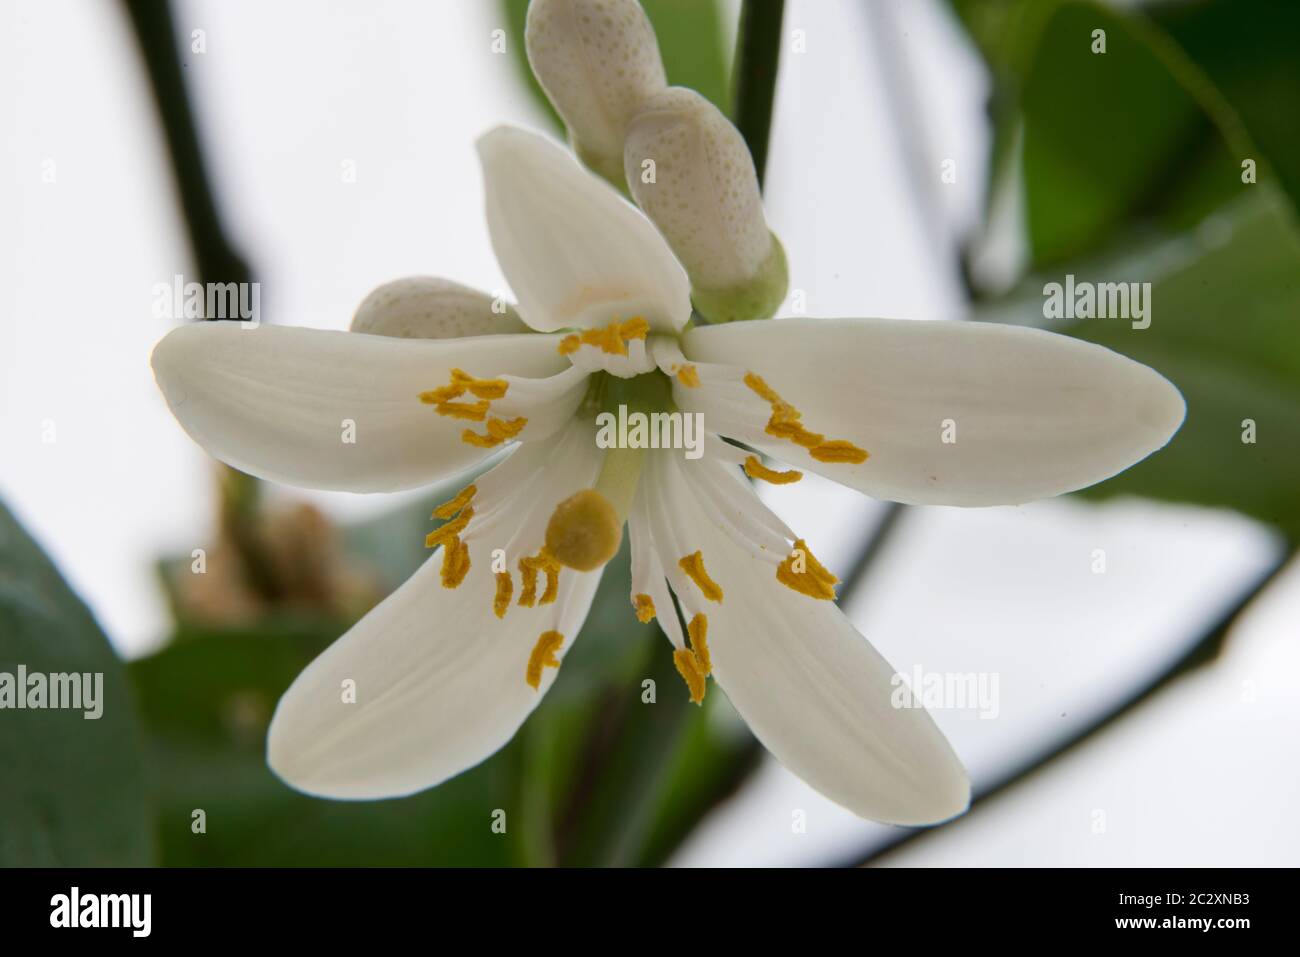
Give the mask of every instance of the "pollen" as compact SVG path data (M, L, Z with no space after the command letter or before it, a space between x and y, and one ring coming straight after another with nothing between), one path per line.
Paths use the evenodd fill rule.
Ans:
M446 522L427 535L425 541L426 548L433 548L440 544L445 544L457 538L464 530L474 513L473 507L467 505L459 513L456 518Z
M541 634L530 655L525 676L527 683L536 690L540 689L542 674L544 667L559 668L561 662L555 655L562 645L565 637L558 631L550 630Z
M697 388L701 384L697 369L693 364L688 363L684 363L676 369L674 375L682 385L691 388Z
M750 455L746 459L743 467L746 474L752 478L759 479L777 485L791 484L799 481L803 476L802 472L795 470L791 470L783 472L770 469L762 465L756 456Z
M599 327L584 330L579 334L567 334L560 342L556 350L562 355L570 355L577 352L583 345L589 345L599 349L606 354L624 356L628 356L627 343L633 340L644 340L648 334L649 326L645 319L639 316L622 323L615 321Z
M481 422L486 418L490 404L486 399L471 403L464 402L444 401L436 404L435 410L439 415L466 420Z
M528 422L527 418L519 417L509 420L497 418L489 418L486 423L486 434L477 433L469 429L464 430L462 434L462 440L468 444L484 448L493 448L510 439L515 438Z
M644 593L639 593L634 596L633 603L637 619L642 623L647 623L654 619L656 615L655 605L651 596Z
M477 491L476 485L470 484L465 487L452 499L436 508L432 513L432 517L446 520L451 519L458 515L473 498Z
M441 579L443 586L447 588L456 588L463 582L470 568L471 562L467 544L458 537L444 545Z
M451 373L452 385L466 389L478 399L487 400L496 400L504 397L508 391L509 383L502 379L483 379L477 378L459 369L453 369Z
M810 431L802 424L799 410L786 401L759 376L748 371L743 380L749 388L770 404L771 415L765 429L766 433L775 437L790 441L808 450L810 455L816 460L829 463L860 464L870 456L867 452L847 440L837 439L828 439L822 434ZM749 472L748 462L745 470Z
M831 463L845 463L858 464L864 461L869 457L866 451L849 442L842 440L832 440L816 446L810 450L810 454L815 460Z
M524 607L532 607L537 604L552 604L558 596L558 583L561 564L543 548L536 556L525 556L519 560L519 568L521 576L522 588L518 604ZM537 593L538 574L543 571L547 577L546 588L539 600Z
M622 520L609 500L593 487L579 491L557 505L548 523L545 535L545 551L561 565L583 572L594 570L604 565L616 554L622 539Z
M810 597L821 600L835 600L834 586L839 580L815 558L804 540L797 539L791 552L776 570L776 577L778 581L795 591Z
M508 609L513 590L513 583L509 571L495 573L496 583L496 591L493 603L493 609L496 616L500 619L504 618Z
M673 660L677 669L687 686L692 703L699 705L704 701L706 686L706 675L702 672L699 660L693 651L683 648L674 651Z
M708 620L704 614L700 613L694 616L687 626L691 649L697 660L702 675L707 677L712 672L710 652L707 643Z
M723 602L723 591L719 585L711 579L704 566L702 551L697 551L680 559L678 563L683 572L695 583L706 599L716 602Z

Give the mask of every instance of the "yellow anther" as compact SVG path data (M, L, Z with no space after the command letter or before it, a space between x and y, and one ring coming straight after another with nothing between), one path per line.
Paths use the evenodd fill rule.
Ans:
M444 545L443 558L441 570L441 580L444 587L451 588L456 588L463 582L470 568L471 563L468 547L464 541L455 537Z
M701 668L700 662L693 651L684 648L675 650L673 657L674 663L679 673L687 685L692 703L701 704L704 700L706 688L706 677Z
M870 456L866 451L845 440L833 440L813 447L810 451L810 455L816 460L824 462L858 464L866 460Z
M834 586L839 580L815 558L803 539L797 539L790 554L778 567L776 573L777 580L793 590L810 597L821 600L835 600Z
M472 517L474 512L472 506L467 506L453 519L440 526L426 536L425 544L428 549L456 538L464 529Z
M426 404L438 404L456 399L465 394L464 387L453 385L449 385L419 393L419 399Z
M584 331L581 336L582 343L599 347L601 351L608 354L625 356L628 354L626 344L620 334L620 323L614 322L605 326Z
M470 484L461 490L455 497L439 506L432 512L432 517L443 519L453 519L472 500L477 491L476 485Z
M560 668L560 661L555 655L562 645L565 637L559 632L553 630L542 633L530 655L526 671L526 682L535 689L540 689L543 668L547 667Z
M810 431L800 422L801 414L794 406L787 402L758 375L748 371L744 378L745 384L771 405L771 415L765 429L766 433L792 442L808 450L810 455L820 462L858 464L870 457L867 452L850 442L838 439L827 440L824 435Z
M490 404L486 399L471 403L465 402L453 402L449 401L436 403L435 410L439 415L466 420L481 422L486 418Z
M477 398L487 400L493 400L503 398L508 391L509 383L502 379L483 379L477 378L459 369L452 369L451 378L452 385L466 389Z
M683 571L698 587L706 599L716 602L723 602L723 592L720 586L710 578L705 568L701 551L697 550L695 553L685 556L679 560L679 566Z
M619 334L624 340L645 339L649 330L649 326L647 322L644 318L637 316L621 324L619 328Z
M792 470L783 472L770 469L762 465L755 456L751 455L746 458L743 468L746 474L752 478L759 479L777 485L791 484L798 481L802 478L803 472Z
M675 376L682 385L691 388L696 388L700 386L700 379L696 367L688 362L679 366L675 371Z
M704 614L698 612L687 625L691 648L696 658L702 674L707 677L711 672L711 657L707 642L708 621Z
M512 577L508 571L496 572L496 591L493 603L493 610L498 618L504 618L508 609L513 589Z
M487 422L487 434L480 434L468 429L464 430L462 434L462 440L468 444L484 448L493 448L505 441L516 437L529 421L522 416L511 420L505 420L497 418L489 418Z
M560 568L559 564L552 559L549 559L543 569L547 577L547 584L544 592L538 600L538 604L543 605L554 603L558 596L558 588Z
M637 619L642 623L647 623L655 618L656 611L652 597L644 593L639 593L634 596L633 603Z
M578 335L574 334L568 334L559 342L558 351L561 355L569 355L577 352L581 346L581 341Z
M536 590L539 567L533 558L526 556L521 558L518 565L521 576L522 586L518 604L523 607L533 607L536 602Z
M589 488L581 490L558 504L549 521L545 536L545 550L556 562L579 571L591 571L602 566L612 558L619 548L622 536L622 520L609 500L597 490Z

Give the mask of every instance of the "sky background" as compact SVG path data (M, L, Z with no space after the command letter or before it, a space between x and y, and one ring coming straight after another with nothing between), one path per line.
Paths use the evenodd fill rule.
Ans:
M169 622L152 566L156 556L206 546L212 533L214 468L169 415L148 369L149 350L175 323L151 317L152 287L191 270L159 131L131 37L115 3L17 0L0 11L0 120L11 135L0 166L0 495L46 548L126 657L146 654L165 637ZM409 274L441 275L489 291L507 289L489 246L473 140L495 124L543 125L510 59L489 50L498 7L482 0L327 4L228 0L179 4L178 28L206 30L207 52L185 58L208 159L233 236L262 283L262 313L273 323L345 329L356 305L378 283ZM1267 529L1232 513L1121 500L1103 506L1067 499L1014 508L912 510L848 613L899 671L995 672L1000 680L997 718L954 709L934 714L979 785L1087 722L1166 662L1270 564L1279 546ZM984 70L940 4L927 0L862 5L852 0L789 0L785 28L805 30L807 53L782 57L767 186L768 210L810 315L960 318L965 314L951 248L979 216L987 140ZM1222 662L1190 677L1026 783L888 857L888 864L1289 864L1300 850L1296 741L1300 739L1300 577L1293 568L1237 627ZM893 833L838 809L769 760L747 788L716 812L677 857L680 864L809 864L848 859ZM764 494L830 568L843 570L881 511L876 503L812 477ZM275 491L316 502L340 520L387 510L404 497ZM956 160L957 183L939 185L941 160ZM1092 572L1096 548L1108 554L1105 574ZM794 812L806 814L806 832L792 832ZM356 182L342 182L343 163L355 164Z

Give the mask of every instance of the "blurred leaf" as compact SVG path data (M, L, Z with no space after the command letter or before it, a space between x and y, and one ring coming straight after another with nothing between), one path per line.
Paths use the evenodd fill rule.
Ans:
M1279 183L1288 194L1293 207L1300 207L1300 122L1296 122L1300 99L1300 3L1269 0L1200 0L1192 3L1166 3L1150 5L1148 14L1161 25L1225 96L1277 173ZM1261 183L1268 174L1260 170Z
M102 674L101 717L88 720L82 709L0 710L0 866L142 866L153 862L154 850L144 787L142 741L134 706L120 662L88 609L66 584L59 573L5 507L0 504L0 671L16 677L21 664L29 675L59 673Z
M642 4L656 32L669 84L693 88L709 99L725 113L731 112L730 81L730 53L724 38L723 4L718 0L642 0ZM563 130L563 126L529 68L524 41L524 32L528 0L501 0L508 34L508 47L520 72L537 105L550 119L557 130Z
M1169 446L1133 468L1089 490L1095 497L1126 493L1232 508L1277 526L1294 539L1300 539L1300 321L1300 247L1287 204L1277 192L1261 185L1193 230L1150 237L1115 250L1103 258L1070 265L1077 282L1151 281L1151 326L1137 330L1125 319L1089 319L1066 324L1059 331L1100 343L1155 368L1178 386L1189 404L1186 422ZM988 306L979 318L1042 325L1043 281L1061 279L1055 275L1028 280L1013 303ZM1254 419L1258 431L1255 445L1242 442L1243 420Z

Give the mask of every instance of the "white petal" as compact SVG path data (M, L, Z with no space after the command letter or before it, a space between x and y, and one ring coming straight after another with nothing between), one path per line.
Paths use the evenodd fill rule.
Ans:
M277 774L301 791L333 798L366 799L400 796L431 787L479 763L508 742L554 681L559 669L544 667L538 690L524 680L530 656L540 634L553 629L564 635L563 656L585 620L600 574L562 571L557 602L528 608L512 605L502 619L492 611L495 588L491 549L505 546L512 572L520 553L507 545L522 527L541 528L557 502L595 480L601 458L571 442L559 442L552 448L526 444L480 481L466 538L471 557L470 573L457 589L446 589L439 580L440 549L402 586L306 668L279 702L268 736L268 761ZM355 682L356 703L344 703L342 691L347 681ZM500 470L514 477L493 487L488 478ZM507 502L490 501L505 492Z
M708 461L689 462L670 453L655 454L654 480L665 484L681 549L702 551L709 573L724 591L722 603L704 603L714 677L759 740L782 764L822 794L861 817L896 824L930 824L961 813L969 802L969 785L964 769L934 722L922 708L894 708L895 671L855 629L834 603L808 598L783 586L775 579L775 562L733 541L691 486L712 479Z
M392 337L446 339L490 335L527 333L529 329L510 306L487 294L445 279L423 276L413 276L391 281L378 287L366 296L355 313L350 328L354 332Z
M1154 370L1098 345L1036 329L979 323L866 319L789 319L695 328L683 336L683 349L691 360L728 364L753 372L802 413L802 424L811 431L851 442L871 455L859 465L820 462L795 443L764 433L770 407L741 382L705 380L701 388L674 387L675 399L681 408L704 412L708 429L751 444L776 458L818 472L872 496L905 503L974 506L1020 503L1084 488L1124 470L1166 444L1184 419L1185 405L1177 389ZM956 441L944 442L946 425Z
M488 223L496 256L519 301L519 311L532 328L547 332L570 327L595 327L641 315L655 329L674 332L690 318L689 285L684 272L654 226L607 183L582 169L570 154L544 137L511 127L498 127L477 141L484 172Z
M500 376L543 377L567 370L569 363L556 353L556 339L533 334L454 340L410 340L349 333L263 325L246 329L235 323L207 322L177 328L157 344L152 359L155 377L174 415L189 434L214 457L252 475L297 486L365 492L411 488L457 474L491 452L461 441L463 431L476 423L441 416L419 399L419 393L447 384L453 367L485 379ZM559 424L543 404L535 404L538 424L531 419L521 438L539 437ZM355 442L343 440L353 430ZM554 397L567 403L568 394Z

